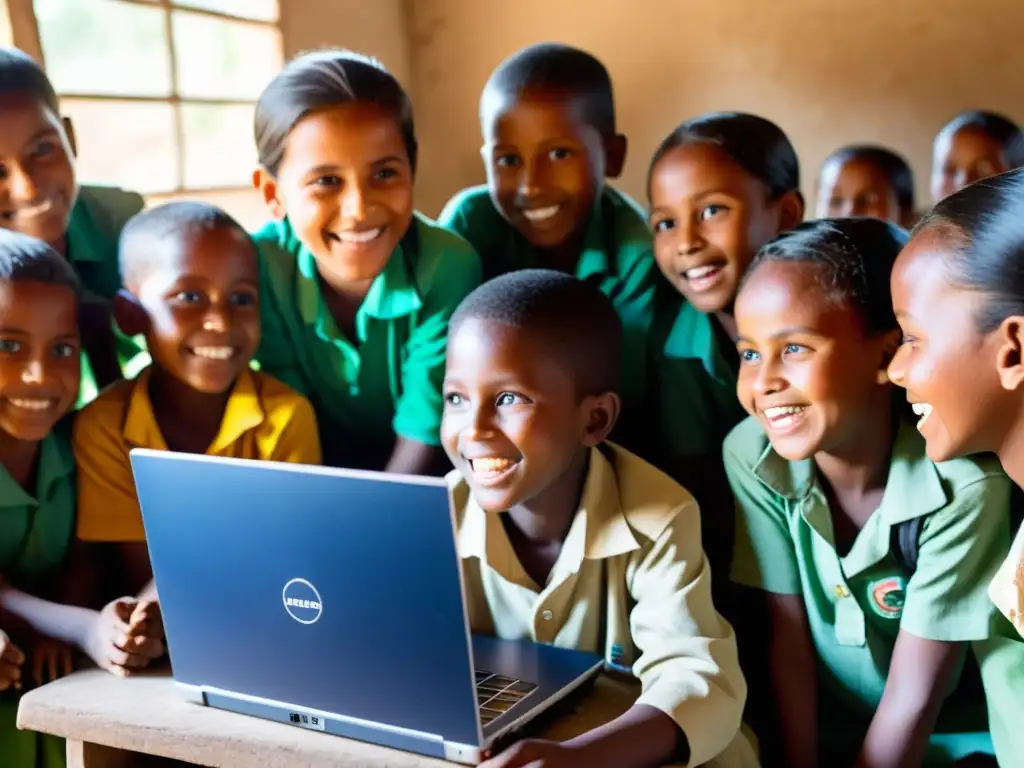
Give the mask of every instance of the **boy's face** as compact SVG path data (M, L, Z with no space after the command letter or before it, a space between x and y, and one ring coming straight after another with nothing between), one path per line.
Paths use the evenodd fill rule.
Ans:
M902 227L905 223L897 196L886 175L876 164L861 158L853 158L844 162L831 161L822 168L819 184L816 217L824 218L874 217Z
M74 404L78 395L80 379L80 343L76 295L66 287L36 282L0 282L0 430L18 440L36 442L44 438L58 421Z
M145 333L148 348L155 364L197 391L212 394L224 393L231 388L240 372L247 367L259 344L258 269L255 247L238 232L227 226L170 238L152 246L167 250L154 258L159 262L143 275L139 286L129 286L143 314L140 329L135 318L127 318L128 329L122 320L124 313L132 307L119 303L118 321L126 332L140 330Z
M608 167L604 139L598 129L583 122L580 101L557 92L532 89L515 96L489 96L482 126L485 141L482 151L492 201L503 217L536 248L556 248L583 235L597 197L602 191L606 174L614 176L619 171Z
M734 162L726 153L711 144L697 143L674 148L659 159L652 172L650 184L651 216L656 262L668 281L698 310L707 314L729 310L732 306L740 279L757 250L782 229L783 201L771 201L765 185Z
M453 465L469 483L477 503L486 511L499 512L536 500L564 476L586 445L590 405L589 398L578 399L571 374L558 361L540 335L492 321L472 318L463 321L449 340L444 391L445 404L441 428L442 443Z
M830 296L816 268L805 263L772 261L761 264L746 282L736 301L735 311L739 337L737 344L740 358L738 397L745 409L759 420L777 453L787 460L800 460L850 444L862 426L864 409L873 407L881 387L885 386L886 348L895 346L897 333L869 336L864 332L862 319L842 300Z
M949 135L939 135L934 146L931 187L933 199L936 203L965 187L980 180L1009 170L1001 143L980 128L965 127Z
M358 102L314 112L302 119L290 132L284 157L275 180L264 171L257 171L257 181L268 204L277 216L287 216L300 240L315 258L318 270L329 285L350 287L371 282L383 269L411 225L413 216L413 173L401 130L393 114L372 104Z
M26 94L10 94L0 98L0 227L38 238L62 250L77 189L70 146L60 118L51 112L36 99Z

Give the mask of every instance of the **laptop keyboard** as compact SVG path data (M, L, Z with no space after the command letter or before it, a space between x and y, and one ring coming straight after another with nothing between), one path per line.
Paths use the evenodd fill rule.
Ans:
M477 696L480 718L483 726L487 725L537 689L537 685L516 679L503 676L476 669L475 674Z

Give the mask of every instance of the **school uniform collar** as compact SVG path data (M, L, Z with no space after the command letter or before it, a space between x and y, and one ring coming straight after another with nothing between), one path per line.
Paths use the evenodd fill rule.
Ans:
M713 325L717 320L713 317L699 311L690 303L680 297L677 305L678 309L675 314L665 340L663 352L667 359L690 357L698 359L709 376L720 382L732 385L735 380L735 373L731 371L720 349L718 335Z
M62 440L52 433L40 441L36 487L37 496L33 496L18 484L3 465L0 465L0 509L30 507L37 506L49 498L55 485L74 475L75 465L73 454L67 440Z
M579 508L562 545L562 550L550 576L550 583L557 583L561 577L578 571L584 559L601 560L637 550L640 546L622 510L617 479L611 464L598 448L591 448L589 459L590 463ZM521 581L521 567L515 557L502 525L496 515L487 513L480 508L469 492L458 541L460 556L464 558L475 557L486 562L508 581Z
M879 511L887 523L892 525L929 514L947 505L950 501L936 466L927 457L923 439L910 419L901 419L893 449L888 478ZM798 501L807 496L817 484L816 469L813 459L791 462L780 457L769 443L754 467L754 474L777 494L792 501Z
M423 302L417 289L410 264L418 253L420 216L417 212L414 216L408 231L390 257L382 272L375 278L356 315L356 331L360 342L366 339L367 318L391 320L409 315L422 308ZM322 298L318 274L314 258L307 248L299 244L288 223L290 237L298 247L297 262L299 276L296 287L300 316L306 325L315 327L319 333L330 338L338 335L330 329L334 322Z
M95 247L102 239L87 205L80 193L72 209L66 236L68 258L73 263L82 263L87 262L102 263L107 261L107 256Z
M257 392L252 372L247 368L241 372L231 392L218 432L206 453L215 454L234 444L244 433L264 423L266 415ZM123 426L123 437L130 446L151 448L157 450L169 450L156 420L148 390L152 367L141 372L133 383Z

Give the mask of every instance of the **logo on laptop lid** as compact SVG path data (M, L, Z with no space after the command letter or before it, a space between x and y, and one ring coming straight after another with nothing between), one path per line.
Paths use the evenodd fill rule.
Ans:
M322 604L320 595L316 589L308 580L296 578L288 582L283 589L282 597L285 609L291 618L300 624L309 625L316 623L322 614Z

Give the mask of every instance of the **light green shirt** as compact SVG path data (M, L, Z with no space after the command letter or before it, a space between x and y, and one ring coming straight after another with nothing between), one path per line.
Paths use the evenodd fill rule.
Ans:
M144 200L140 195L113 187L82 186L70 218L67 235L67 255L83 284L85 302L101 302L110 306L117 293L122 287L118 256L118 245L121 232L128 220L144 208ZM134 371L146 364L132 366L132 361L144 354L144 345L140 339L129 339L114 326L118 355L123 369ZM86 354L82 354L82 377L78 408L94 399L98 391L91 363Z
M988 705L988 715L993 744L1000 765L1011 766L1017 765L1024 754L1024 678L1024 641L1009 622L1000 615L996 620L994 629L990 638L973 643L972 647L977 659Z
M621 392L625 409L622 426L615 434L616 441L637 451L648 426L636 423L641 402L646 392L645 342L653 310L653 294L657 269L653 254L652 239L643 209L622 193L607 186L599 198L586 230L583 247L575 271L576 277L592 283L612 300L624 326ZM468 240L480 256L485 280L516 270L545 267L542 256L496 209L485 185L462 190L445 207L438 220L439 224L456 232Z
M900 425L882 503L858 534L849 552L841 557L835 549L830 508L812 460L788 462L775 453L757 421L751 417L732 430L723 448L726 472L738 503L736 543L731 575L736 583L774 593L802 595L817 655L823 700L836 702L822 722L823 748L842 731L856 745L881 699L897 634L901 628L921 638L951 642L987 639L995 610L987 596L988 583L1009 543L1009 481L993 459L973 458L934 464L926 457L923 439L909 421ZM927 514L921 535L917 568L908 578L891 553L892 530L897 524ZM984 730L984 718L977 703L952 698L947 700L936 732ZM946 742L945 747L955 754L957 747Z
M391 452L396 435L431 445L438 445L443 400L441 392L449 318L460 301L480 283L480 262L467 242L417 214L410 228L364 299L355 317L356 339L344 337L322 297L314 257L299 241L288 221L271 222L254 235L261 252L261 308L262 342L256 357L261 369L287 383L310 399L317 414L325 464L382 470Z
M57 573L64 560L74 532L75 514L75 467L70 444L70 420L66 420L41 442L35 495L28 493L16 483L4 467L0 464L0 574L13 584L32 593L45 588ZM0 765L56 767L64 764L63 741L31 732L16 730L16 717L19 692L7 691L0 696Z

